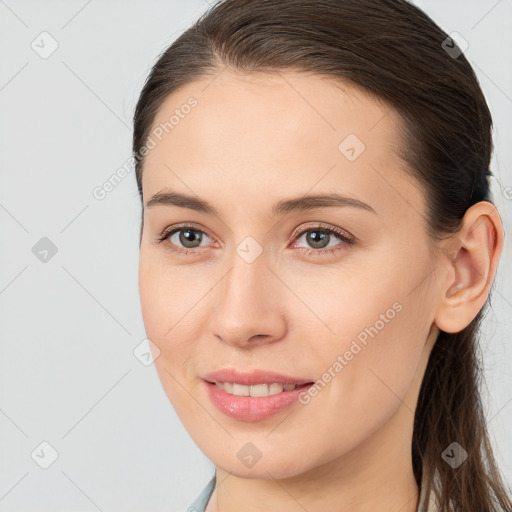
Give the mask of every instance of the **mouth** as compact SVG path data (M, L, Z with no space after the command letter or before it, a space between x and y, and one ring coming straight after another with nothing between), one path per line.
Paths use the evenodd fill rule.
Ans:
M210 380L202 379L205 387L206 394L217 409L230 418L243 422L259 422L270 418L283 412L299 402L303 393L307 393L307 389L314 385L314 382L299 383L279 382L259 382L252 378L253 384L243 384L239 382L226 382L219 380Z

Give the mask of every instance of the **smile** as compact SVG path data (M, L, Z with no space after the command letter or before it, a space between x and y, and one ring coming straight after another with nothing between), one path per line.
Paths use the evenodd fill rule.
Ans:
M262 383L250 386L236 383L220 382L213 383L220 389L231 395L241 396L262 397L274 395L281 393L284 391L291 391L301 386L294 384L273 383L269 384ZM307 384L302 385L306 386Z

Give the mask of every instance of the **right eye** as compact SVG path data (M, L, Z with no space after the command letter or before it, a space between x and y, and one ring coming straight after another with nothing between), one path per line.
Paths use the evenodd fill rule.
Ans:
M159 243L164 242L167 249L187 254L194 252L193 250L203 246L200 245L204 236L208 237L205 232L190 225L182 225L178 227L167 228L157 239Z

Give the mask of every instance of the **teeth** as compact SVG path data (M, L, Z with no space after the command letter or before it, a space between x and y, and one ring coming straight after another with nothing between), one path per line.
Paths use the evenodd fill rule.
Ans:
M297 385L291 384L287 384L285 385L277 383L267 384L259 384L250 386L233 383L228 383L216 382L215 385L227 393L239 396L264 397L281 393L281 392L295 389Z
M239 396L249 396L250 394L250 387L245 385L242 385L234 383L233 386L232 394Z

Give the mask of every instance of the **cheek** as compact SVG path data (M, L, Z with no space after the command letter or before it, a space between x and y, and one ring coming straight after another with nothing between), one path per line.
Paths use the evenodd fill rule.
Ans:
M409 404L406 398L413 382L421 353L423 333L413 330L417 323L410 321L409 315L414 314L412 305L402 304L403 308L398 312L393 309L373 307L358 313L357 323L361 321L362 328L354 328L354 318L343 316L337 325L339 334L335 344L331 343L322 351L321 358L311 353L311 361L318 370L319 391L304 408L299 422L289 421L296 428L311 432L310 439L317 447L323 461L326 462L337 456L347 453L389 422L392 417L398 414L406 418L411 414L408 407L414 410L414 404ZM378 317L387 312L391 319L386 323Z
M183 386L188 387L188 380L187 373L193 369L193 359L190 340L195 335L190 331L191 325L187 313L190 309L189 300L184 293L180 293L181 279L175 269L171 271L169 266L162 264L161 258L151 257L142 250L139 262L139 293L142 315L146 334L156 347L157 357L154 357L154 365L163 388L171 404L179 416L183 416L191 406L190 401L190 396Z
M153 255L151 249L141 251L139 266L139 294L142 314L147 334L151 333L155 338L161 341L165 340L165 345L177 343L184 337L180 332L185 328L190 326L191 318L200 307L201 298L206 294L211 285L207 280L206 282L194 272L187 268L169 264L161 254Z
M313 311L318 311L322 320L329 329L321 326L324 334L319 339L323 350L310 352L312 364L317 370L320 383L318 398L311 397L312 416L322 415L322 404L329 403L336 406L330 411L326 432L343 424L345 439L355 439L362 435L365 428L369 431L385 421L397 410L411 388L430 326L431 313L428 283L415 289L416 284L426 275L425 268L420 261L415 268L405 273L401 264L388 262L379 266L374 261L371 274L354 270L343 276L334 277L314 293L308 294L308 304ZM312 331L306 338L312 339ZM362 417L367 423L361 425Z
M218 278L206 267L200 271L196 268L170 264L162 254L155 254L152 248L143 248L141 252L139 262L139 292L142 316L147 337L157 346L160 352L154 363L167 394L174 401L174 396L181 396L183 384L188 388L196 383L199 367L204 364L201 346L198 342L204 335L204 327L208 315L207 308L211 301L210 294Z
M139 266L139 293L142 317L147 337L155 344L159 351L154 363L162 383L168 394L174 386L172 377L190 367L188 363L191 337L193 334L189 332L190 324L187 313L192 307L186 293L181 292L181 286L180 279L175 270L171 272L169 268L162 264L158 258L151 258L141 251ZM180 382L184 377L179 377Z
M169 330L170 324L166 323L167 315L164 315L165 305L165 293L157 274L151 265L141 259L139 267L139 295L142 315L146 333L149 338L162 350L164 349L162 342L163 335L165 332L165 325Z

